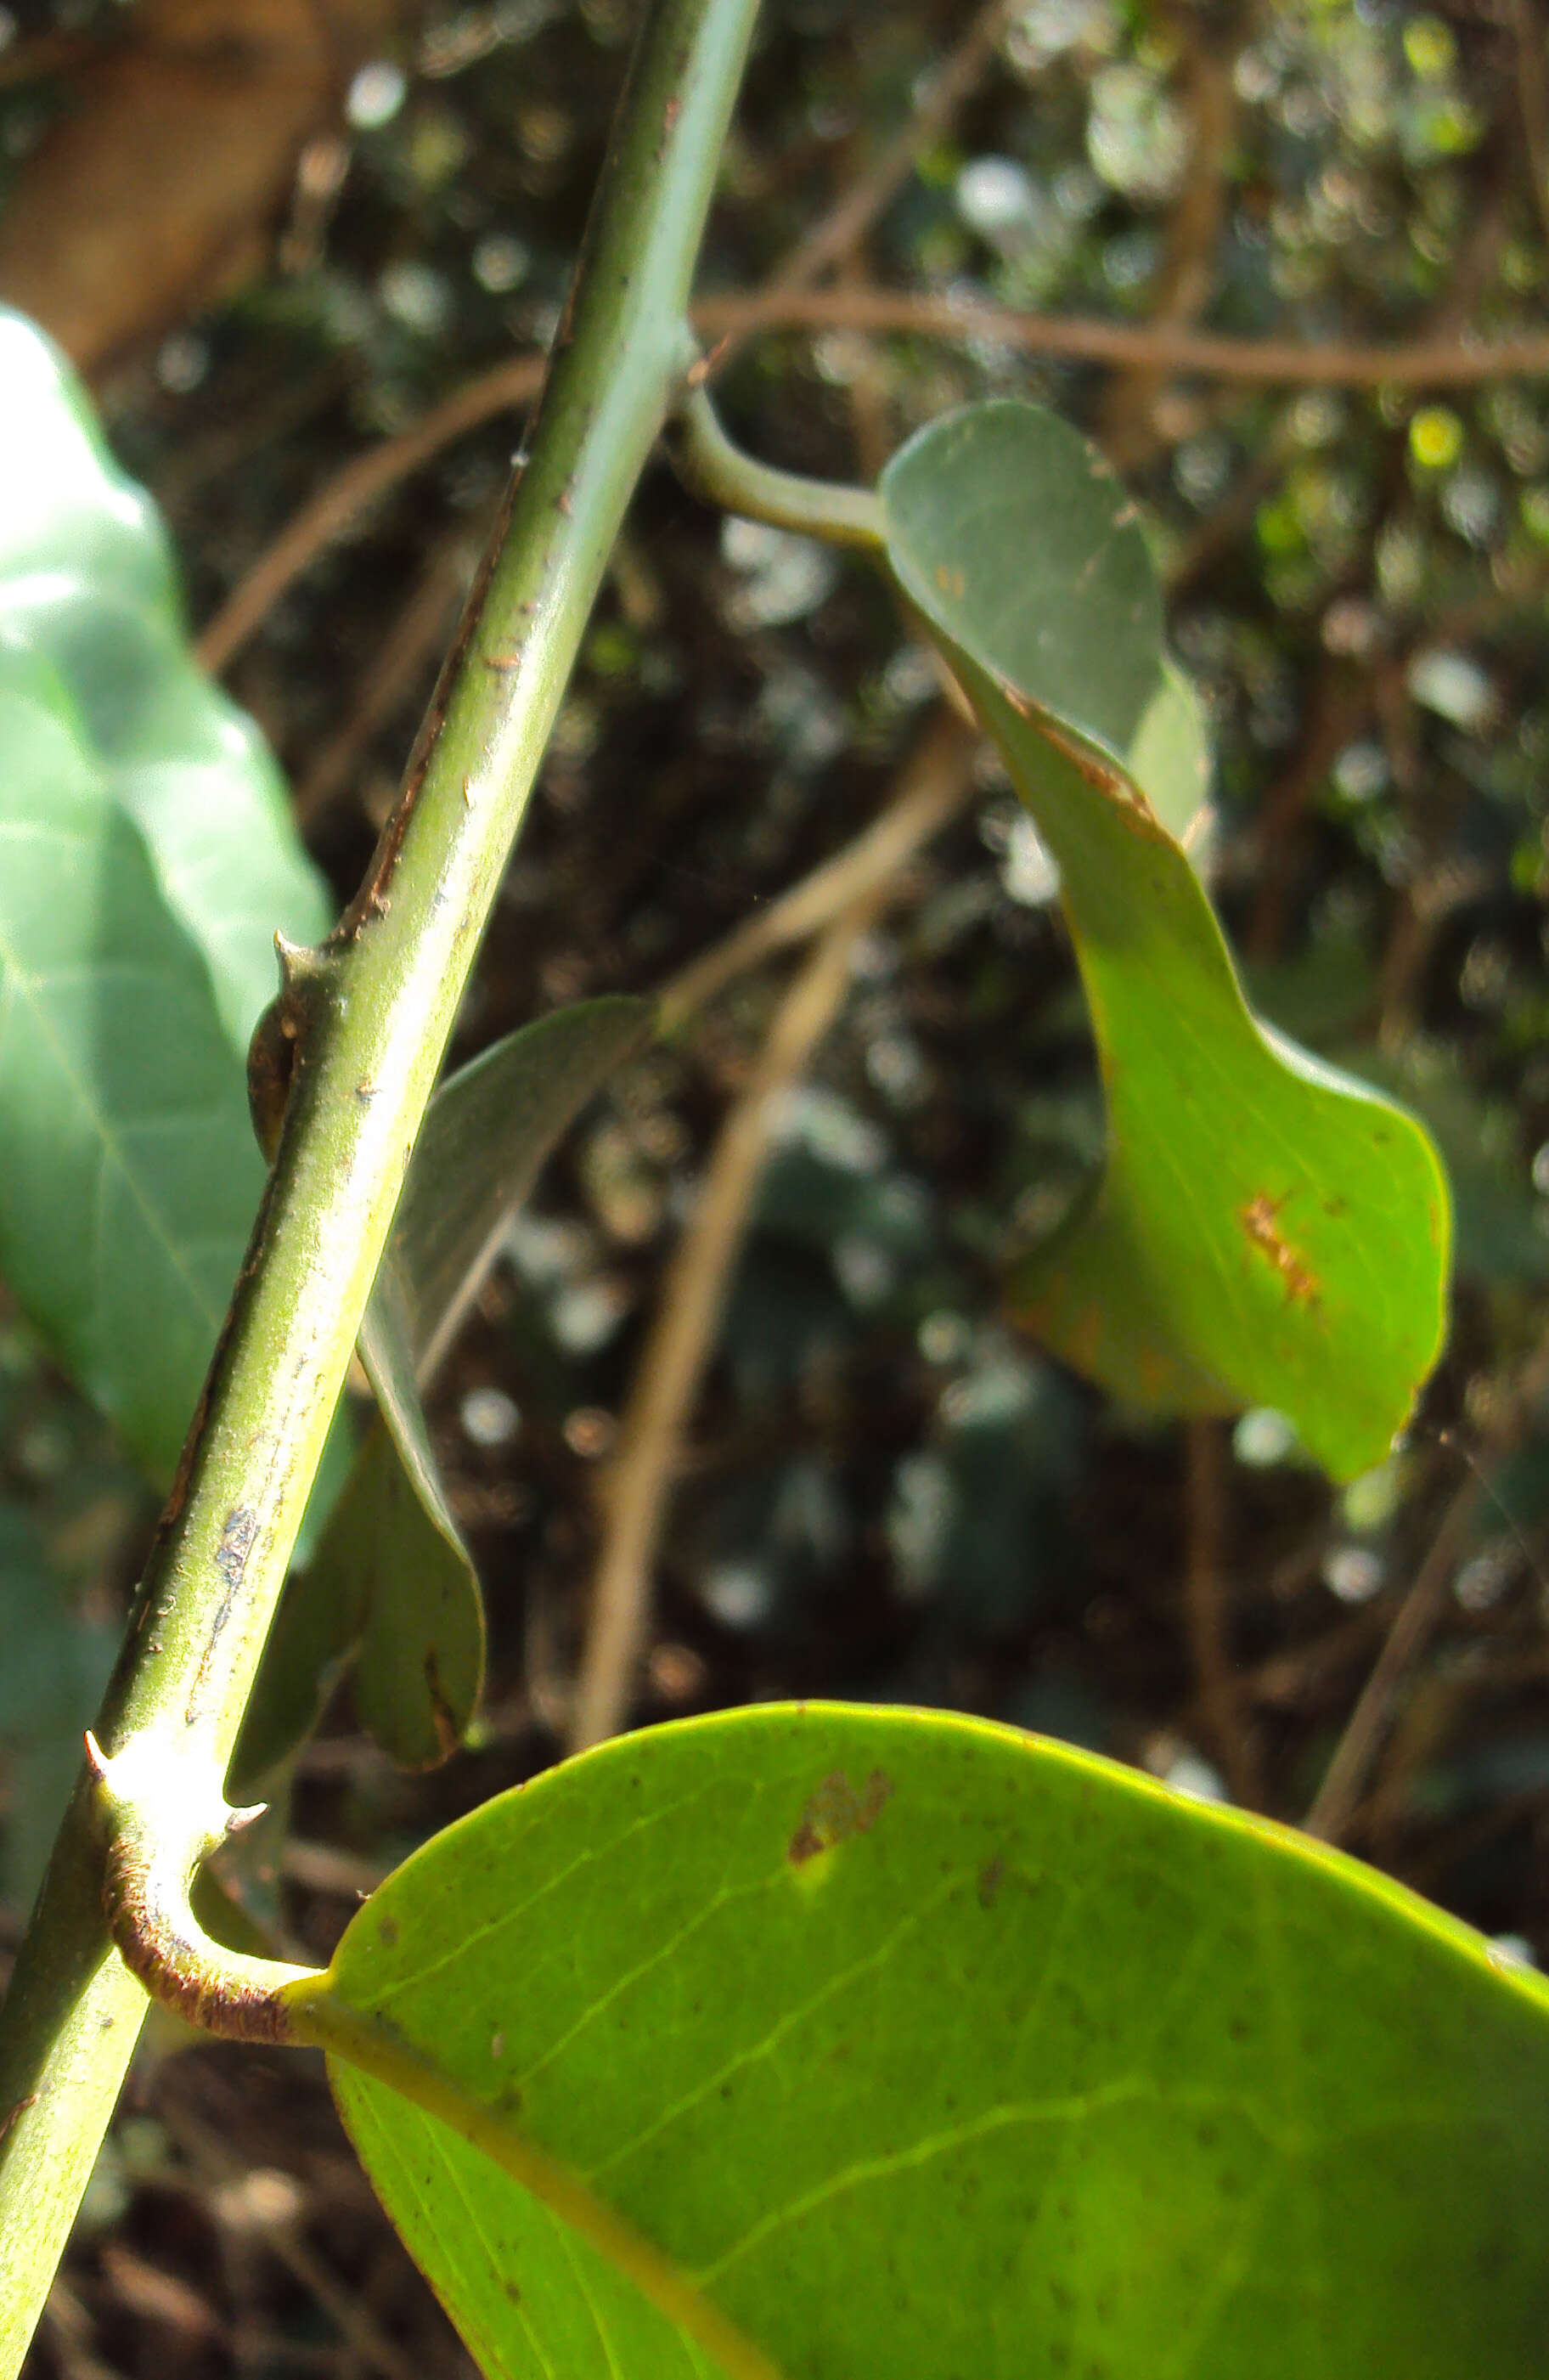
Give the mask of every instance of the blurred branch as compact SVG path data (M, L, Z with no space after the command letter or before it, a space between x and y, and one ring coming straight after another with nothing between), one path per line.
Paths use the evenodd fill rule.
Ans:
M1544 20L1534 0L1515 0L1511 11L1516 54L1516 90L1527 168L1540 227L1549 240L1549 93L1546 90Z
M652 1572L687 1421L746 1232L776 1100L801 1076L838 1013L847 987L853 946L890 896L897 858L878 867L876 843L867 871L852 867L849 893L778 1008L750 1078L724 1121L696 1208L664 1279L623 1424L619 1450L599 1487L604 1519L588 1630L572 1716L568 1748L575 1752L617 1731L627 1717L633 1680L647 1637ZM966 735L938 722L929 729L908 767L889 816L927 800L945 817L967 788L971 745ZM725 979L706 969L701 983Z
M171 2097L163 2097L158 2119L194 2169L188 2175L171 2170L157 2175L160 2187L180 2190L226 2230L236 2228L255 2235L338 2333L356 2366L381 2380L420 2380L417 2361L376 2322L357 2294L308 2242L296 2217L304 2202L299 2189L254 2190L248 2162L234 2154L218 2133Z
M836 290L730 295L706 299L693 311L696 327L705 335L722 336L765 330L834 329L933 336L963 342L986 339L1025 351L1124 368L1156 368L1267 384L1377 387L1388 382L1420 386L1473 385L1495 378L1549 376L1549 333L1471 343L1456 338L1373 345L1248 339L1194 331L1178 324L1126 325L1101 320L1017 311L986 300L848 285Z
M1396 703L1409 703L1408 673L1416 654L1428 648L1453 646L1487 637L1541 599L1549 588L1549 555L1502 569L1501 582L1464 602L1414 622L1399 648L1376 663L1357 664L1325 651L1305 709L1301 732L1281 774L1270 788L1242 841L1243 865L1261 878L1255 905L1239 940L1249 959L1265 963L1280 952L1295 885L1294 855L1308 809L1344 748L1362 734L1370 719Z
M367 744L393 718L445 646L477 565L478 552L460 523L430 553L383 643L372 656L350 711L296 784L294 799L297 820L307 826L347 783Z
M972 787L964 760L973 742L955 720L942 719L926 742L894 798L863 832L783 894L751 916L727 938L681 971L659 996L658 1025L663 1035L676 1031L734 978L777 951L811 938L875 886L887 883L962 807Z
M1442 1617L1458 1564L1481 1502L1496 1498L1496 1479L1549 1386L1549 1339L1546 1335L1520 1368L1505 1412L1480 1457L1469 1457L1470 1471L1452 1498L1425 1558L1393 1621L1302 1826L1305 1832L1337 1844L1347 1836L1392 1720L1401 1684Z
M1240 1807L1263 1808L1264 1786L1247 1698L1228 1643L1229 1597L1225 1558L1227 1480L1226 1440L1222 1426L1215 1420L1198 1419L1189 1422L1184 1434L1187 1544L1184 1585L1185 1621L1201 1713L1233 1799Z
M1014 8L1014 0L992 0L976 14L960 42L934 74L911 119L867 173L852 184L830 211L774 271L764 287L770 298L807 288L849 260L881 213L912 175L922 148L944 134L982 78ZM724 355L716 358L719 367L738 342L730 337Z
M1428 1552L1396 1616L1303 1822L1303 1831L1323 1840L1338 1844L1349 1831L1372 1766L1390 1723L1401 1681L1422 1651L1444 1610L1454 1572L1483 1492L1481 1478L1470 1475L1455 1494Z
M902 293L848 284L833 290L765 291L708 298L691 310L696 332L717 341L776 330L833 328L931 336L963 342L989 338L1008 346L1116 367L1171 370L1251 382L1375 387L1387 382L1425 386L1477 384L1496 378L1549 376L1549 333L1470 346L1455 339L1386 347L1231 339L1168 324L1138 326L1012 311L991 303ZM196 650L204 668L220 674L294 581L390 492L448 445L490 419L530 401L539 385L544 359L534 355L503 364L468 382L414 426L352 461L297 513L244 577L200 635Z
M206 627L196 649L203 667L219 676L291 584L321 551L342 539L381 498L455 440L498 415L530 403L539 388L545 358L536 355L504 362L466 383L410 430L397 434L345 468L297 513L241 581ZM769 293L799 293L847 259L912 172L922 146L943 132L984 73L1011 9L1011 0L993 0L975 16L962 40L937 73L910 122L874 166L791 251L767 284ZM732 334L714 359L717 370L729 359L738 342Z
M1216 507L1203 518L1192 536L1178 549L1165 571L1166 586L1170 602L1187 595L1210 570L1252 528L1261 505L1279 481L1297 449L1294 400L1287 402L1262 438L1258 452L1246 462Z
M567 1748L575 1753L616 1732L626 1718L636 1662L645 1644L653 1563L687 1416L713 1341L731 1276L746 1231L775 1101L799 1076L838 1013L846 989L853 948L882 902L876 890L853 904L830 926L781 1002L750 1082L726 1118L696 1209L666 1275L623 1427L621 1450L600 1486L607 1518Z
M1186 43L1184 80L1191 128L1191 151L1185 176L1168 221L1165 250L1151 318L1152 324L1188 324L1205 310L1215 287L1217 258L1229 193L1227 169L1235 125L1234 50L1216 47L1192 13L1174 10L1171 19ZM1149 367L1126 375L1108 389L1099 441L1120 471L1137 469L1156 442L1156 407L1168 382L1165 370Z
M459 438L500 414L532 402L541 383L546 358L538 353L502 363L465 384L411 429L388 439L354 459L296 514L240 581L196 642L197 659L212 674L220 674L288 589L322 552L344 538L386 495Z

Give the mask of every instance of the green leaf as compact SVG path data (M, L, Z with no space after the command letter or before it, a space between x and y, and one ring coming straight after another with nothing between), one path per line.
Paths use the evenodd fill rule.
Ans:
M1276 1828L1178 1797L1127 1769L1002 1729L943 1715L819 1707L753 1709L619 1740L483 1807L422 1849L355 1916L325 1979L292 1998L307 2037L323 2040L344 2118L389 2210L486 2371L505 2380L646 2380L716 2369L812 2380L1023 2380L1031 2374L1246 2380L1478 2380L1539 2375L1549 2317L1549 1987L1374 1872ZM714 2322L737 2337L708 2352Z
M434 1765L460 1742L476 1707L483 1670L484 1617L477 1576L442 1488L419 1396L492 1264L514 1208L527 1196L551 1148L590 1097L646 1033L651 1011L642 1001L610 997L563 1009L510 1035L450 1078L435 1095L416 1150L394 1232L361 1333L361 1354L381 1412L309 1572L292 1585L245 1736L245 1776L256 1754L277 1758L311 1719L319 1656L333 1660L359 1645L355 1694L358 1718L386 1752L406 1767Z
M396 1361L407 1342L391 1340L381 1327L380 1305L364 1345L375 1348L368 1366L381 1416L368 1437L325 1541L327 1584L364 1617L353 1691L359 1722L392 1757L408 1768L434 1766L457 1748L474 1714L483 1677L485 1627L477 1573L445 1498L412 1371Z
M415 1152L392 1245L418 1376L423 1381L433 1374L486 1278L515 1210L526 1200L549 1155L586 1103L646 1038L652 1015L648 1002L614 995L574 1004L517 1029L462 1068L438 1089Z
M1107 1160L1090 1194L1012 1283L1017 1316L1051 1349L1113 1392L1162 1412L1222 1413L1262 1402L1288 1414L1310 1450L1337 1478L1355 1475L1385 1456L1439 1349L1445 1322L1450 1208L1434 1148L1412 1117L1274 1034L1249 1013L1214 914L1173 829L1197 809L1203 738L1195 707L1162 654L1160 599L1135 511L1094 450L1058 418L1017 403L996 401L932 424L895 455L881 480L890 566L989 730L1056 860L1097 1044L1107 1110Z
M28 1512L8 1500L0 1500L0 1752L6 1775L7 1804L0 1873L6 1895L18 1911L30 1905L79 1767L81 1736L99 1703L117 1646L119 1631L107 1622L81 1617L52 1568L41 1533Z
M18 317L0 310L0 723L7 760L0 809L0 1266L29 1312L151 1475L171 1475L248 1236L263 1176L246 1114L243 1061L250 1026L272 990L274 930L309 940L327 924L325 892L293 834L278 777L250 724L195 669L185 648L166 542L150 503L111 463L73 377L45 341Z

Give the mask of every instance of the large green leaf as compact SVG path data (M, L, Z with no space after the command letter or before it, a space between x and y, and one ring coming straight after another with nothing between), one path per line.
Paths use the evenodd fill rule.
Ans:
M308 1573L291 1583L245 1734L239 1774L248 1782L295 1744L315 1710L321 1663L357 1650L355 1700L361 1722L393 1758L409 1767L431 1766L457 1745L474 1712L483 1672L484 1619L477 1575L443 1491L419 1396L488 1271L510 1220L564 1129L648 1028L648 1003L617 996L573 1005L511 1034L447 1080L434 1096L415 1153L394 1231L361 1333L361 1354L381 1410Z
M247 1117L242 1062L248 1031L273 987L273 932L310 940L327 925L326 895L291 829L279 780L252 727L194 668L186 650L165 540L150 503L114 467L69 370L31 325L0 311L0 723L6 762L0 806L0 1264L18 1297L148 1471L163 1479L172 1470L247 1239L263 1175Z
M1097 1044L1107 1110L1107 1160L1084 1203L1026 1266L1014 1288L1020 1318L1074 1366L1126 1398L1164 1411L1217 1413L1263 1402L1289 1414L1308 1447L1336 1476L1353 1475L1384 1457L1438 1351L1444 1325L1450 1218L1445 1179L1431 1142L1410 1115L1277 1036L1250 1014L1209 902L1173 832L1197 806L1203 742L1193 707L1164 660L1158 591L1135 510L1091 447L1052 414L998 401L932 424L895 455L881 481L890 566L992 734L1056 860Z
M1119 2380L1537 2379L1549 2333L1549 1987L1374 1872L1277 1828L1180 1798L1125 1769L1007 1730L939 1715L813 1707L751 1710L622 1739L485 1806L423 1848L356 1915L321 1985L300 1987L304 2030L330 2043L338 2101L376 2186L486 2372L506 2380L657 2380L716 2367L703 2342L717 2320L737 2330L720 2368L805 2380L1023 2380L1033 2373Z
M32 1899L79 1765L81 1732L98 1706L117 1646L119 1630L78 1610L50 1562L41 1533L29 1512L10 1500L0 1499L0 1757L7 1790L3 1841L0 1845L0 1885L15 1909L25 1910Z

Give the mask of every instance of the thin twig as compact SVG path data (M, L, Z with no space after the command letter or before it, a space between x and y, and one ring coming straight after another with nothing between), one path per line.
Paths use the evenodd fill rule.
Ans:
M352 709L296 786L294 804L298 822L308 825L346 784L366 745L395 714L445 643L454 615L467 589L478 556L461 528L433 550L382 644L373 656Z
M1302 1825L1305 1832L1325 1841L1339 1842L1347 1833L1363 1791L1366 1779L1390 1722L1399 1684L1442 1615L1456 1566L1483 1492L1479 1477L1469 1476L1456 1492L1420 1570L1400 1606Z
M219 676L296 577L398 484L459 437L497 415L532 402L541 380L544 358L528 356L505 362L472 380L418 423L345 468L291 521L238 585L203 632L195 650L204 668ZM907 126L871 169L777 266L767 287L793 294L810 286L852 253L909 175L924 144L945 130L985 71L1010 10L1010 0L990 0L940 68ZM717 358L718 368L729 359L739 341L732 336Z
M895 879L867 871L868 880L831 921L778 1009L750 1080L724 1121L697 1205L664 1280L621 1431L620 1446L600 1486L605 1536L595 1575L590 1621L572 1715L569 1746L577 1751L617 1731L626 1716L634 1678L647 1634L652 1569L692 1402L711 1348L732 1272L744 1240L776 1100L802 1075L843 1001L854 943L887 902ZM969 746L961 735L946 740L938 726L930 731L908 774L912 782L937 773L953 788L938 795L943 814L967 781Z
M696 329L708 339L739 339L763 331L845 329L879 334L894 333L963 342L988 340L1015 349L1123 369L1164 370L1265 385L1470 385L1497 378L1549 376L1549 334L1470 345L1458 339L1386 346L1243 340L1194 332L1181 325L1139 326L1011 311L989 302L904 293L847 284L838 289L759 292L707 298L691 310ZM221 674L295 580L398 485L460 437L490 419L532 400L541 378L542 358L518 358L472 380L415 425L352 461L292 518L203 630L195 650L212 674Z
M601 1484L606 1534L594 1585L590 1622L573 1713L569 1747L576 1752L616 1732L625 1717L647 1627L651 1570L690 1406L711 1346L734 1262L745 1235L775 1101L800 1075L843 1001L853 946L883 899L875 890L843 912L826 932L779 1007L751 1079L725 1120L692 1219L667 1272L621 1434L621 1451Z
M859 835L675 976L659 997L658 1022L662 1033L676 1032L691 1014L706 1006L731 981L779 950L811 938L874 888L890 880L961 808L972 787L964 759L971 741L956 718L945 712L932 730L893 799Z
M1171 22L1186 42L1185 86L1191 127L1191 152L1187 169L1168 225L1166 248L1150 319L1152 325L1192 323L1207 310L1217 276L1217 261L1229 194L1228 171L1235 120L1234 54L1216 47L1192 16L1172 11ZM1155 415L1168 381L1165 370L1150 368L1122 377L1108 388L1098 442L1119 471L1137 470L1159 443Z
M1499 377L1549 376L1549 333L1471 344L1457 337L1388 346L1236 338L1173 324L1138 325L1007 310L986 300L846 285L841 289L723 296L704 300L695 310L696 326L706 334L725 336L756 331L841 329L995 342L1024 351L1126 368L1159 368L1227 380L1314 386L1467 385Z
M975 15L959 44L935 73L907 125L889 145L869 171L851 185L829 212L789 253L765 284L768 296L808 288L852 256L886 207L909 178L925 144L944 133L982 79L1012 11L1014 0L992 0Z
M210 2128L180 2106L164 2101L159 2112L165 2129L197 2170L186 2182L189 2196L230 2223L238 2202L242 2228L257 2235L269 2253L312 2299L363 2368L379 2375L379 2380L420 2380L418 2362L380 2326L338 2275L307 2240L287 2204L272 2212L260 2193L240 2189L249 2177L247 2168ZM241 2192L239 2202L222 2200L221 2186ZM183 2177L169 2172L160 2179L176 2188Z
M1389 1723L1398 1684L1441 1616L1456 1566L1481 1501L1496 1498L1495 1480L1501 1464L1517 1444L1549 1389L1549 1334L1547 1330L1519 1368L1502 1415L1480 1456L1464 1455L1470 1472L1452 1499L1424 1561L1393 1622L1303 1825L1305 1831L1329 1840L1339 1840L1349 1827Z
M1544 24L1535 0L1516 0L1512 12L1517 68L1516 88L1528 174L1541 230L1549 238L1549 93L1546 90Z
M537 354L512 359L471 380L413 426L356 457L299 510L243 578L196 641L196 657L212 674L220 674L296 577L323 552L342 539L392 491L460 437L500 414L530 403L540 386L546 358Z
M1187 1518L1184 1610L1201 1712L1208 1730L1211 1746L1236 1803L1250 1809L1263 1807L1263 1785L1250 1713L1228 1641L1228 1597L1225 1558L1226 1449L1222 1426L1214 1420L1195 1419L1185 1431L1185 1477Z

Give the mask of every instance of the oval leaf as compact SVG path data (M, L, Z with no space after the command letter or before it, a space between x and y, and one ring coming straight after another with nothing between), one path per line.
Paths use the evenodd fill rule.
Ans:
M360 1722L401 1766L428 1767L445 1757L464 1737L476 1707L484 1669L484 1615L477 1574L444 1494L419 1395L487 1276L510 1221L563 1133L648 1028L649 1003L613 996L574 1005L515 1031L450 1077L435 1094L417 1146L394 1230L361 1332L360 1352L381 1412L309 1572L293 1583L245 1731L246 1776L291 1747L316 1710L316 1652L337 1658L359 1644L355 1695Z
M379 2192L487 2372L514 2380L645 2380L713 2369L796 2380L1023 2380L1030 2373L1254 2380L1367 2380L1377 2371L1443 2380L1530 2380L1549 2334L1549 1987L1398 1887L1287 1831L1179 1798L1126 1769L1002 1729L941 1715L815 1707L749 1710L619 1740L488 1804L422 1849L355 1916L327 1976L288 1994L305 2034L331 2047L338 2102Z
M392 1242L418 1377L423 1382L433 1374L488 1274L514 1212L527 1198L548 1157L581 1110L647 1036L652 1013L649 1002L622 995L573 1003L516 1030L467 1063L441 1086L430 1104L409 1172Z
M1087 442L1051 414L1000 401L934 423L901 450L881 479L890 565L988 728L1061 871L1063 899L1087 995L1107 1103L1107 1161L1088 1199L1022 1270L1013 1291L1019 1319L1074 1366L1126 1399L1169 1412L1218 1413L1264 1402L1289 1415L1308 1448L1337 1477L1351 1476L1383 1459L1439 1351L1445 1318L1450 1208L1434 1148L1412 1117L1261 1026L1247 1008L1216 920L1173 829L1197 811L1203 736L1161 650L1159 601L1135 510Z
M73 376L30 325L0 310L0 710L6 759L0 812L0 1265L21 1302L152 1476L171 1474L246 1243L263 1177L247 1119L243 1065L248 1033L272 988L274 930L310 940L327 925L325 892L292 832L278 778L251 725L195 670L185 649L165 540L149 502L107 456Z

